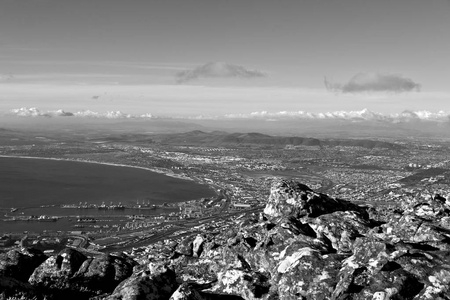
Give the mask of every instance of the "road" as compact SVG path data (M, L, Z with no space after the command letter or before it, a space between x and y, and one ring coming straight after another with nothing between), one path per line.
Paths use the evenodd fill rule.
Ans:
M219 215L224 213L224 212L228 211L228 209L231 203L231 197L228 195L226 190L222 190L221 193L221 194L226 200L225 202L220 209L218 213Z

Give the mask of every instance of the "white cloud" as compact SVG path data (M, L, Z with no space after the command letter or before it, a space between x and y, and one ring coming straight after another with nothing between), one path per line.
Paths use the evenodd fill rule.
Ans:
M101 115L108 111L118 111L138 117L149 112L157 116L222 116L226 114L248 114L252 112L284 112L288 114L301 111L313 113L318 113L342 111L359 111L366 108L373 112L389 113L400 112L406 109L416 112L421 111L450 111L450 94L446 92L396 93L373 93L369 94L343 93L336 95L331 94L324 89L315 89L268 86L264 87L244 86L228 86L172 85L111 85L101 84L93 86L89 85L84 86L71 84L18 84L14 82L8 83L1 83L0 112L7 112L20 107L38 107L42 115L49 111L56 111L60 109L73 113L89 110ZM93 99L93 95L100 95L99 99Z
M61 109L52 111L47 111L43 112L38 109L34 107L30 108L22 107L24 108L12 109L8 115L14 115L20 117L67 117L90 118L118 119L137 118L151 118L155 117L150 113L146 113L141 115L133 115L124 113L120 111L109 111L102 113L89 110L85 110L76 112L75 113L67 112Z
M163 117L166 118L185 118L194 120L211 119L217 120L224 119L230 120L235 119L262 120L335 120L358 121L372 121L392 123L415 121L450 122L450 112L440 111L436 112L432 112L424 110L414 111L406 110L400 113L390 113L385 114L371 111L367 109L352 111L345 111L341 110L337 111L315 113L306 111L284 111L274 112L262 111L245 114L207 115L185 116L156 116L150 113L133 114L129 114L118 111L108 111L103 113L89 110L84 110L72 113L64 111L62 109L44 112L34 107L30 108L22 107L24 108L12 109L9 114L20 117L66 117L85 118L108 119L146 119Z
M78 112L74 113L74 116L78 117L97 118L117 119L129 118L133 117L131 115L123 113L120 111L108 111L104 113L95 112L90 110L85 110Z
M37 108L34 107L30 108L22 107L24 108L13 109L9 112L14 115L22 117L45 117L68 116L72 116L75 115L69 112L66 112L62 110L57 110L42 112Z
M422 121L426 121L445 122L450 121L450 112L439 111L435 113L428 111L409 111L407 110L400 113L383 114L377 112L373 112L367 109L364 109L359 111L337 111L321 113L314 113L303 111L283 111L271 113L266 111L257 112L253 112L249 114L231 114L225 115L225 118L232 119L279 119L277 120L290 119L317 120L338 120L359 121L380 121L393 123L417 120Z

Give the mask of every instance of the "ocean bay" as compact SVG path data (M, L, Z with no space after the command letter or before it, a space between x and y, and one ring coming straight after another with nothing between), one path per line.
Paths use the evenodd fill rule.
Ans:
M147 169L127 166L64 160L17 157L0 157L0 207L3 219L17 218L23 216L32 216L46 215L72 217L87 215L105 219L110 215L116 218L132 215L157 215L175 210L162 208L150 209L153 205L161 207L164 203L168 204L206 197L215 195L214 190L208 186L194 181L175 177L151 171ZM5 232L26 230L26 228L35 228L68 230L67 226L62 226L64 222L60 218L57 222L21 221L2 222L1 231ZM103 205L114 207L120 203L127 209L97 209ZM80 207L89 205L89 209ZM73 207L63 208L65 206Z

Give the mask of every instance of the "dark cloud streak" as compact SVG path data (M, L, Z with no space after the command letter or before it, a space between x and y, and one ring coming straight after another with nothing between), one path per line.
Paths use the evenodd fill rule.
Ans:
M343 84L335 83L328 81L326 77L325 78L324 83L327 90L331 92L353 93L372 92L391 92L395 93L410 92L414 91L419 92L421 87L421 84L415 82L411 79L398 74L365 73L358 73L351 78L347 83Z
M210 62L192 69L188 70L181 71L176 74L176 83L183 83L203 78L249 78L266 77L265 73L257 70L250 70L243 66L221 62Z
M0 74L0 82L13 80L15 78L13 74L9 73L7 74Z

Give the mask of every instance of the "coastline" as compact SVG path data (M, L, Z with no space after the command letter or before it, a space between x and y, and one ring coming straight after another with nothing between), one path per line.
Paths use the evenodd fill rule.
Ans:
M212 195L217 195L217 189L213 186L196 178L190 178L186 176L174 174L169 171L136 166L130 166L125 164L98 162L90 160L86 160L69 158L40 157L19 155L6 155L0 154L0 158L9 159L28 159L36 161L43 160L43 163L52 161L64 163L69 162L76 162L108 166L117 167L125 167L132 168L125 172L132 172L132 169L148 171L150 176L161 176L161 175L169 177L185 181L184 185L198 184L203 186L201 190L205 189L206 194L191 199L199 199L202 197L216 197ZM105 217L103 211L94 210L92 211L83 210L82 212L78 210L65 210L58 205L54 205L53 202L47 202L53 204L51 205L45 204L45 206L37 205L38 206L13 204L7 205L1 205L0 212L9 216L18 216L18 213L10 213L11 208L19 208L21 213L27 215L37 215L64 216L64 220L72 216L90 213L101 218ZM145 212L140 209L133 208L130 210L124 211L115 211L111 214L122 217L128 215L151 215L164 213L160 210L145 210ZM43 230L52 230L56 227L73 225L66 222L59 222L47 222L33 223L33 226L36 226ZM16 232L15 227L28 231L29 223L5 223L3 227L8 226L10 232ZM175 203L189 201L188 199L184 200L169 201L169 203ZM32 162L21 161L25 165L31 165ZM78 165L77 169L84 169L83 165ZM171 210L178 205L170 205ZM1 234L5 228L0 229ZM0 223L4 218L0 217Z

